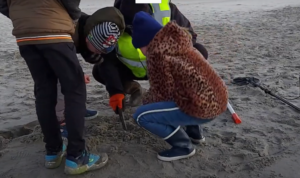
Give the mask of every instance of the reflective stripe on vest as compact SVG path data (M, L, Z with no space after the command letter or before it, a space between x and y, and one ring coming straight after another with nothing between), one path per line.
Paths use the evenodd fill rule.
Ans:
M124 63L134 67L142 68L147 67L146 61L144 60L139 62L128 59L120 56L118 56L118 59L122 61Z
M119 37L117 48L116 46L117 55L120 61L128 67L136 77L141 78L145 77L147 73L146 72L146 58L143 54L140 49L136 49L133 45L131 36L127 33L125 32ZM162 2L160 3L150 4L152 8L153 12L153 16L160 24L164 26L170 21L171 13L170 7L169 4L169 0L162 0Z
M120 37L118 40L118 44L116 47L117 55L119 60L130 69L135 76L139 78L142 78L146 76L146 58L139 49L134 48L133 44L132 43L132 39L130 35L128 33L124 32Z
M171 13L170 7L169 4L169 0L162 0L161 3L154 3L150 4L153 10L153 16L156 20L157 21L163 26L164 26L170 21Z

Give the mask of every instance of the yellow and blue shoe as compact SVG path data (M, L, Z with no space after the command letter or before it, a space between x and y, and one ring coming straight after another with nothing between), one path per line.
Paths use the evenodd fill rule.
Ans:
M49 169L53 169L59 167L61 164L62 160L66 153L66 145L63 144L62 148L63 149L57 152L53 152L47 151L45 158L45 167Z
M64 172L67 174L72 175L76 175L84 173L90 171L99 169L106 165L108 161L108 155L105 153L104 153L97 155L92 154L85 150L82 154L82 155L76 158L75 158L71 156L67 156L66 159L65 168Z

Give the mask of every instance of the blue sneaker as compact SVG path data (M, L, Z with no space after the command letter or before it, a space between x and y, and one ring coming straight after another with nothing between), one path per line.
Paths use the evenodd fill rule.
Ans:
M61 151L57 152L48 152L47 150L47 153L45 157L45 167L49 169L53 169L59 167L66 152L66 145L63 144L62 149Z
M98 111L95 111L87 109L86 112L85 118L86 120L90 120L95 119L98 115Z
M84 173L88 171L99 169L106 165L108 161L108 155L105 153L98 155L91 154L86 151L84 151L82 155L76 158L75 158L71 156L67 156L65 166L65 170L63 171L67 174L72 175L76 175Z

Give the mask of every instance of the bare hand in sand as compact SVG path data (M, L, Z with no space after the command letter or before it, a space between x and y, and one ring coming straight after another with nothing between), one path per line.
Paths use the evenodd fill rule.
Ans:
M85 73L84 78L86 84L90 83L90 79L89 75L86 75Z

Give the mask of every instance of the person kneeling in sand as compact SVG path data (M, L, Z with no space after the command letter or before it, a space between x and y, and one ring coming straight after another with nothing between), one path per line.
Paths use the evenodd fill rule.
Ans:
M133 116L138 125L163 139L172 146L172 148L158 153L158 159L165 161L171 161L189 157L195 155L195 150L190 138L194 138L195 136L183 130L181 126L192 126L207 123L211 121L226 110L228 98L228 93L225 84L216 72L203 57L202 54L193 47L190 34L186 30L179 26L174 22L169 22L164 28L148 14L144 12L138 12L135 16L133 22L133 29L132 42L135 48L139 48L147 58L147 65L150 87L143 99L143 105L138 108Z

